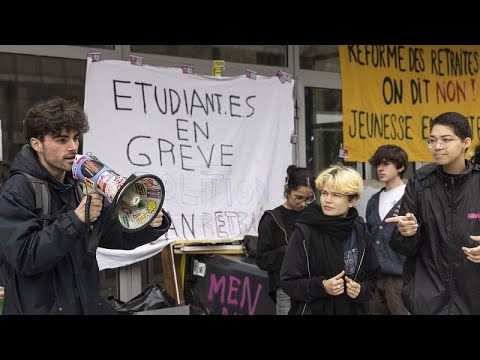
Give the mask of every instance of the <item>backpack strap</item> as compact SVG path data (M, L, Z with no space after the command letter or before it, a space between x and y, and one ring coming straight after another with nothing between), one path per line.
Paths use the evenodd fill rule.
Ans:
M82 183L79 181L75 181L74 187L75 189L76 199L78 204L81 202L84 196L84 191Z
M43 223L43 227L47 226L56 220L56 218L50 215L51 200L48 186L46 181L38 178L32 175L25 172L19 171L15 171L9 176L13 176L15 174L22 174L28 181L34 192L35 196L35 213L39 216Z

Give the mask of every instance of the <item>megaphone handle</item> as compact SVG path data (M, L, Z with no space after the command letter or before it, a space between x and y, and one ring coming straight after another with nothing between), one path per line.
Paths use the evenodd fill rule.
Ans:
M91 229L90 212L90 208L92 197L87 190L87 198L85 206L85 223L87 227L87 231L88 233Z
M85 222L87 229L86 238L88 242L88 247L84 265L86 268L90 268L93 262L96 257L96 248L99 242L95 240L98 234L93 234L90 218L90 208L92 197L89 193L88 188L84 187L85 192L87 197L85 205Z

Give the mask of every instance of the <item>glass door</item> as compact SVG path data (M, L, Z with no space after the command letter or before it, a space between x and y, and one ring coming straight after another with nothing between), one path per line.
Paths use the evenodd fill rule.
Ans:
M343 156L341 152L343 148L342 121L342 95L340 89L330 89L311 87L304 87L305 110L305 130L306 166L313 171L315 175L332 164L338 163L342 163L349 166L356 167L356 162L349 162Z

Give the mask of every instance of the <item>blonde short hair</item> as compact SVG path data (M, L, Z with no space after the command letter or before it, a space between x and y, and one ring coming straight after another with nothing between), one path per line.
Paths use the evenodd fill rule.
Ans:
M315 181L317 189L321 191L324 186L328 186L335 192L346 195L352 198L359 198L363 191L364 187L363 180L360 174L352 168L347 167L341 164L336 164L331 166L319 174Z

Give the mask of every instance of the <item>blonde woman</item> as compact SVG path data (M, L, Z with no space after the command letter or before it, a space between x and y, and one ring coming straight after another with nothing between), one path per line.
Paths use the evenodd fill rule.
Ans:
M299 217L287 248L280 274L282 288L291 298L291 309L289 314L338 315L363 315L368 313L368 302L373 292L380 268L365 225L356 209L356 203L363 190L363 181L359 173L338 163L321 172L316 180L316 187L320 193L320 204L305 209Z

